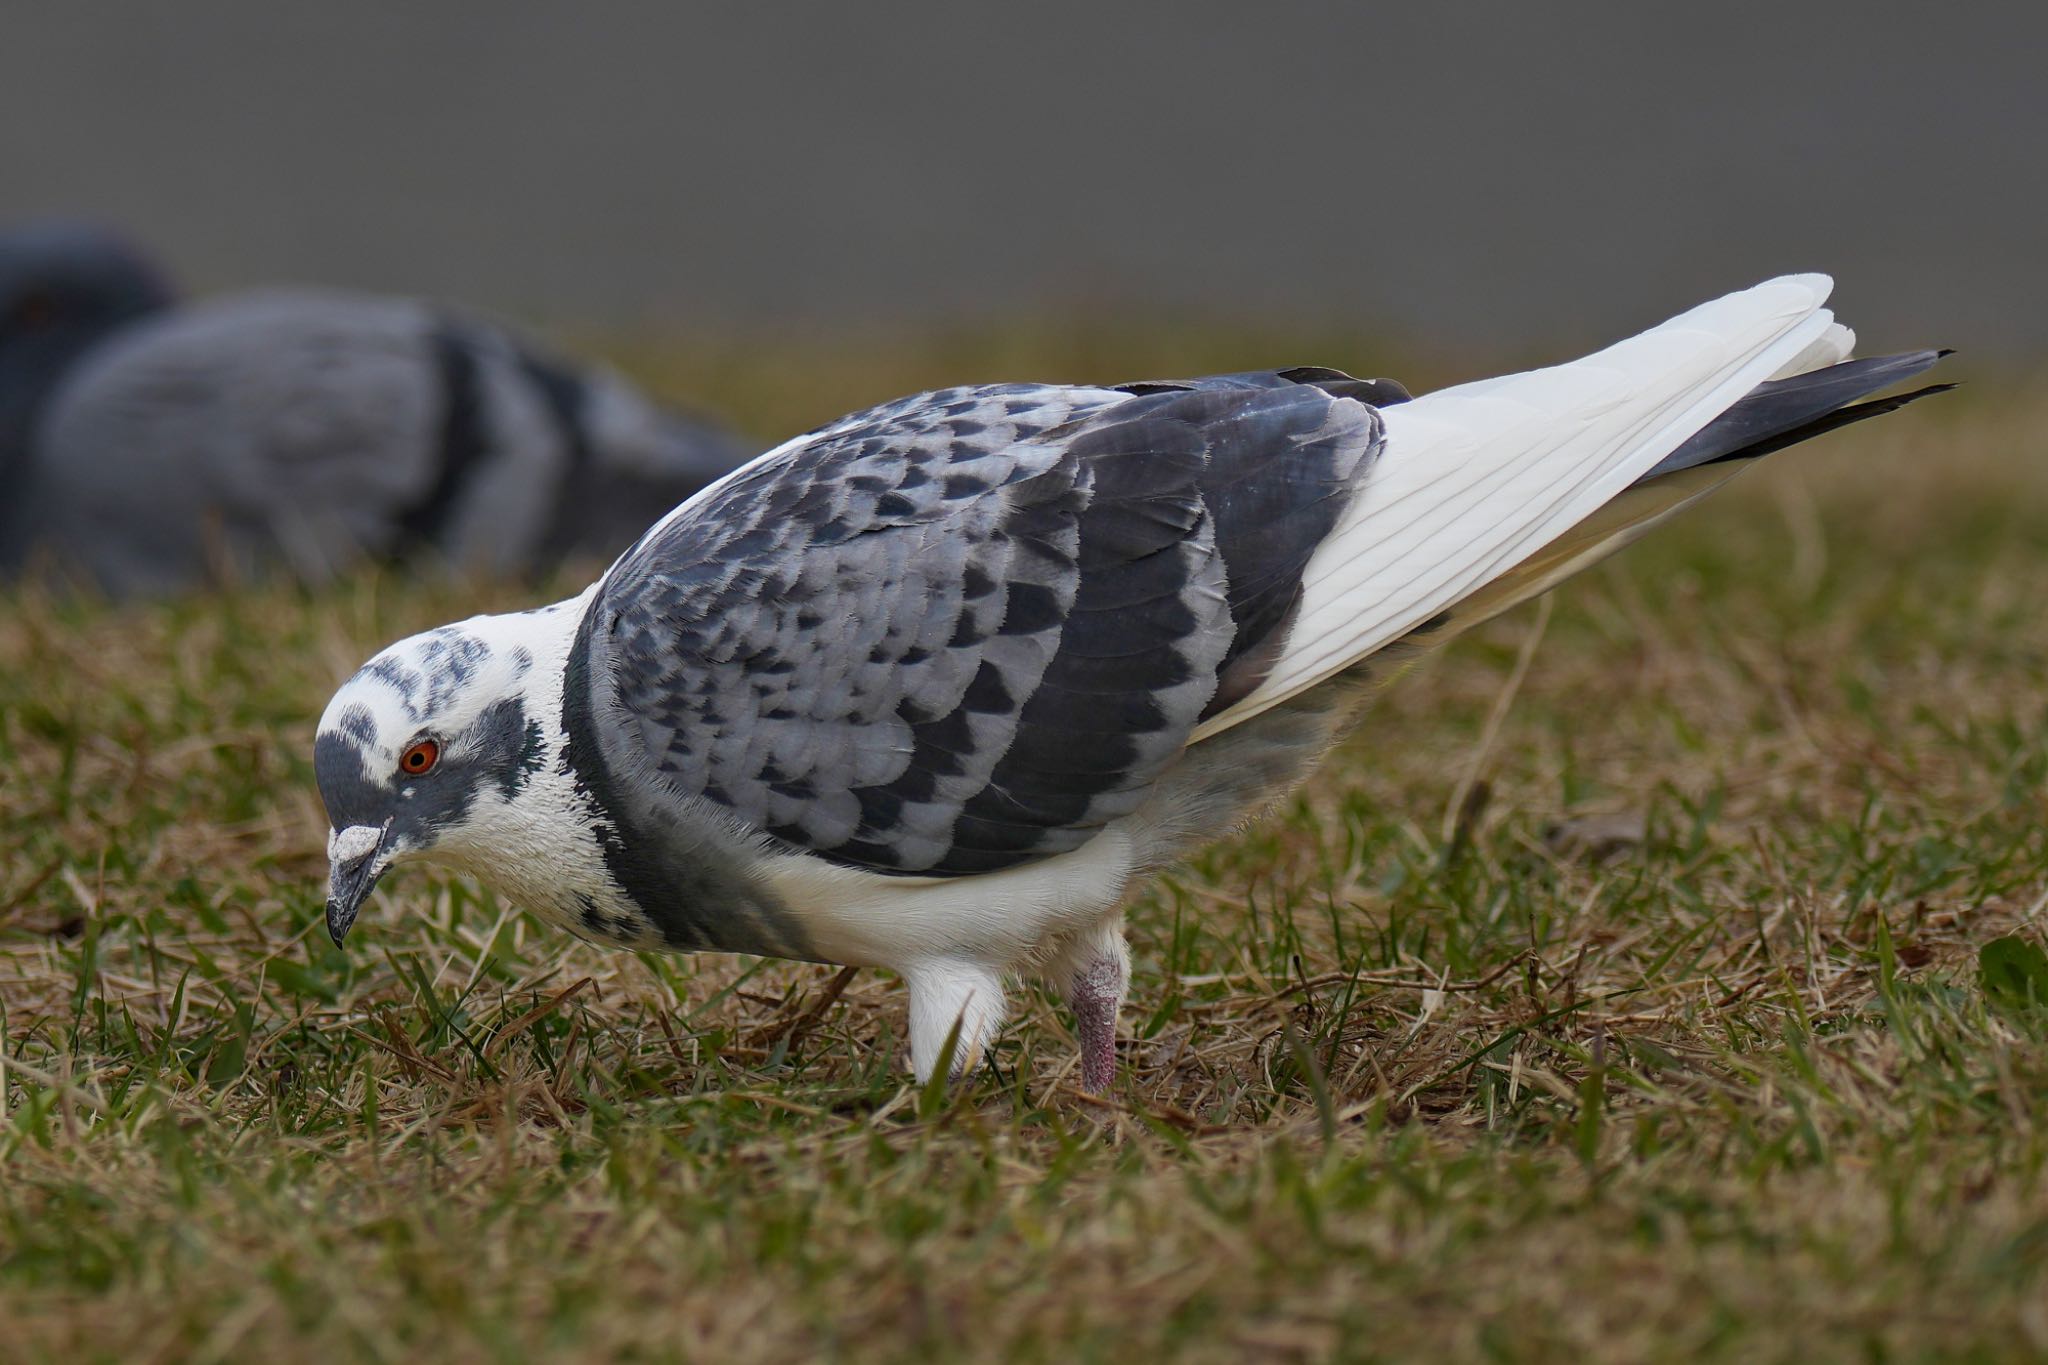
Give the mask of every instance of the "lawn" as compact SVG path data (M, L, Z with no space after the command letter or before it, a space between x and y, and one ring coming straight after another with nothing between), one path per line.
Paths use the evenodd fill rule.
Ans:
M1027 992L984 1075L920 1092L904 1073L902 989L887 975L732 958L637 958L570 943L471 886L412 871L386 879L343 952L322 931L324 823L309 770L312 723L336 681L396 635L539 593L368 573L312 595L277 586L126 610L20 589L0 598L0 1347L6 1360L1256 1360L2029 1359L2048 1354L2048 1016L2026 1004L2029 955L2048 919L2048 406L1994 380L1777 459L1630 553L1425 661L1393 686L1323 774L1276 817L1136 895L1124 1079L1106 1100L1078 1095L1068 1025L1054 1000ZM1028 342L800 360L777 371L797 398L697 353L648 361L674 387L730 394L730 410L765 434L930 380L973 374L1173 372L1254 358L1116 341L1078 359L1047 335Z

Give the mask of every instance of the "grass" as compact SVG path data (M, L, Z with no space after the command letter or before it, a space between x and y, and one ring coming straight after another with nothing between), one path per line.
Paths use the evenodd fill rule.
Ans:
M1417 668L1289 809L1136 896L1125 1080L1105 1103L1077 1096L1064 1017L1033 992L974 1084L920 1092L903 1076L901 988L884 975L748 960L619 956L565 941L469 886L408 872L381 888L344 953L320 929L323 827L307 758L312 721L337 678L395 635L534 594L366 574L313 597L277 587L122 611L17 589L0 607L0 1353L12 1360L1508 1359L2026 1359L2048 1354L2048 1021L1978 978L1981 946L2048 930L2048 486L2040 400L1967 391L1788 457L1561 593L1518 689L1504 695L1538 617L1525 609ZM947 357L921 352L878 377L872 355L817 374L801 402L847 404L925 382ZM765 430L830 415L778 411L768 392L741 395L739 416ZM1178 349L1137 350L1105 373L1195 368Z

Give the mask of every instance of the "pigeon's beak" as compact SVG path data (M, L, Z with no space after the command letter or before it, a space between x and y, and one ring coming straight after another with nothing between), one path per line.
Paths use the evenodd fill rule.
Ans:
M330 936L337 947L341 945L356 919L361 905L388 864L383 856L383 845L389 824L383 827L353 826L333 832L329 838L330 888L326 908L326 920Z

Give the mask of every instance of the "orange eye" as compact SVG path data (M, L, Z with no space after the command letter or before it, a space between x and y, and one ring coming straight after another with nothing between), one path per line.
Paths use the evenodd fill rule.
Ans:
M399 765L402 771L409 775L420 775L429 772L437 763L440 751L438 743L431 739L421 739L408 747L400 756Z

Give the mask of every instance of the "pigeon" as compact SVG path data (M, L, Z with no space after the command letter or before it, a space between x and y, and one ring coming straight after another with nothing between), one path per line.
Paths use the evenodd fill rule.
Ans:
M478 617L394 643L337 690L316 728L313 767L331 824L326 925L338 946L386 870L419 859L468 873L571 935L627 949L734 952L894 970L908 987L910 1063L920 1080L974 1068L1003 1022L1007 980L1038 973L1070 1003L1086 1090L1114 1083L1117 1015L1131 975L1119 904L1132 886L1269 808L1310 774L1392 670L1604 557L1769 452L1950 386L1870 398L1930 368L1946 351L1849 360L1854 336L1823 307L1832 282L1802 274L1728 295L1579 361L1412 396L1398 384L1316 367L1115 386L1016 383L940 389L856 413L778 447L669 512L578 597L530 611Z
M161 272L117 235L89 226L44 223L0 234L0 566L19 568L43 550L115 595L163 594L272 563L313 584L363 560L438 560L485 574L537 574L576 554L608 562L651 521L755 452L708 423L658 408L604 369L572 367L487 324L410 299L309 288L259 290L177 307Z

